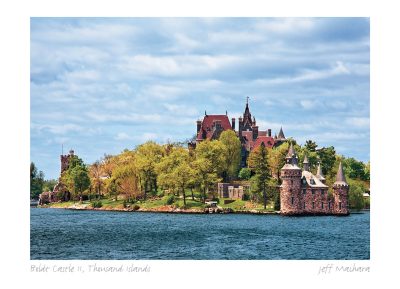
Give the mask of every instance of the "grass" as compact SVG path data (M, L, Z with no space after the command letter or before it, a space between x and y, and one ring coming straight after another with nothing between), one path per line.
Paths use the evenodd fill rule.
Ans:
M250 201L236 200L228 204L224 204L224 200L228 200L225 198L220 198L218 206L225 208L229 208L235 211L252 210L260 211L265 212L265 211L272 212L274 211L273 206L273 202L269 202L267 205L267 209L263 209L263 204ZM193 209L204 209L205 205L202 201L198 199L192 200L190 192L186 196L186 206L184 206L182 195L179 198L175 196L175 201L170 205L178 208ZM144 209L156 209L163 206L167 205L167 200L170 195L165 196L146 200L147 201L138 201L133 203ZM125 200L121 199L116 201L112 198L103 198L100 200L102 204L102 209L124 209L124 203L133 206ZM93 201L98 201L93 199L94 200L81 202L73 201L57 203L52 203L48 205L49 207L60 208L65 208L78 204L87 205L91 207Z

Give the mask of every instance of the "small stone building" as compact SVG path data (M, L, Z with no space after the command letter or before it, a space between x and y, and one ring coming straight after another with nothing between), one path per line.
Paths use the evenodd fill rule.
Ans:
M217 184L218 190L218 196L221 198L241 199L243 199L244 193L249 190L249 186L247 185L241 184L243 185L238 184L226 183L219 183Z
M335 182L332 189L333 195L329 198L328 191L329 187L325 183L325 181L320 164L318 165L317 175L313 175L309 170L309 163L306 155L303 164L303 171L298 165L298 161L296 153L292 144L288 152L285 165L281 168L281 175L282 183L280 187L281 213L285 215L314 215L318 214L325 215L349 215L348 202L348 196L349 186L346 181L341 163L340 162Z

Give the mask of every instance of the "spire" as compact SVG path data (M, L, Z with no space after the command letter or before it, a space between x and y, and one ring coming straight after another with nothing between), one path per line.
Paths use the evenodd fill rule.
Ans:
M305 155L303 163L303 170L305 171L309 171L310 167L309 169L309 163L307 155Z
M322 170L321 165L322 164L318 163L317 173L317 177L321 178L319 179L323 178L324 178L324 176Z
M205 116L207 116L206 109L205 111Z
M281 126L278 136L278 139L285 139L285 137Z
M335 181L334 185L348 185L346 181L346 180L343 170L342 164L340 161L339 166L336 177L336 181Z
M291 144L289 148L288 152L285 159L286 159L286 163L289 164L296 165L297 167L298 162L295 150L293 146L293 144Z

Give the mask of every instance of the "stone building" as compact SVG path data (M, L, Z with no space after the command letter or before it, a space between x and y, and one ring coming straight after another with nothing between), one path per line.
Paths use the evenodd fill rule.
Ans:
M249 191L250 187L248 184L244 184L226 183L218 183L217 186L218 196L221 198L239 199L242 200L244 196L244 193Z
M251 115L247 98L245 109L243 115L238 120L238 126L236 130L236 119L232 118L230 123L227 113L224 115L208 115L205 111L205 115L202 121L198 119L197 124L196 141L188 144L190 148L195 148L198 143L206 139L211 140L218 139L222 132L230 129L234 131L240 140L242 145L241 158L241 167L245 167L247 158L250 152L258 147L263 143L268 148L276 147L286 141L282 128L282 126L277 136L272 137L271 129L263 130L265 131L259 130L255 117Z
M316 176L309 171L309 163L306 155L303 164L303 171L298 165L298 158L292 144L285 159L285 164L281 170L281 175L282 183L280 187L281 214L288 215L349 215L348 202L348 196L349 186L346 181L341 163L340 162L335 182L333 185L331 198L328 194L329 187L325 184L325 180L319 163Z
M61 201L69 201L71 198L71 193L67 190L65 186L61 181L61 177L62 173L68 169L71 160L75 155L73 150L71 149L67 155L60 155L60 176L57 183L51 192L43 192L43 193L39 195L39 204L42 205L48 203L56 202Z

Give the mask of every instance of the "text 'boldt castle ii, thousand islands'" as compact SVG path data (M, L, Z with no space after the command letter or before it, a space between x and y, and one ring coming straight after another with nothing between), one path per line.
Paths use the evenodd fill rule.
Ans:
M280 209L281 214L292 215L306 215L310 214L317 215L349 215L348 201L349 185L347 184L341 162L339 165L335 183L333 184L332 195L328 194L328 187L325 182L320 163L318 166L317 174L313 175L310 171L307 157L306 155L303 164L303 171L298 165L298 159L292 144L287 153L285 165L282 167L280 177L282 181L280 188ZM252 150L257 148L263 143L266 147L271 148L276 147L287 141L281 128L278 134L272 137L270 128L264 131L259 130L255 118L251 116L247 98L245 110L242 117L238 118L238 131L235 130L235 117L230 124L227 114L223 115L208 115L206 112L203 121L197 120L197 126L196 141L189 143L189 148L195 148L197 143L207 139L210 140L218 139L222 132L226 130L234 130L242 145L241 154L241 167L245 167L247 158ZM221 197L241 198L243 193L237 192L237 189L232 184L224 183L218 183L218 192Z

